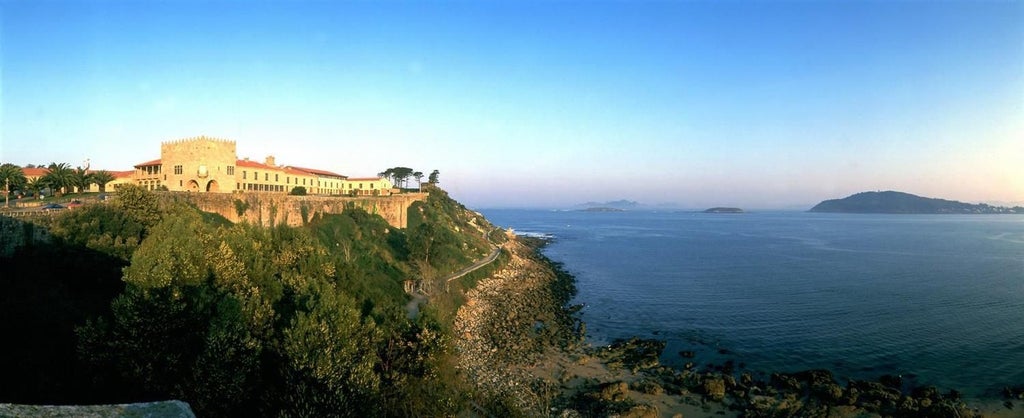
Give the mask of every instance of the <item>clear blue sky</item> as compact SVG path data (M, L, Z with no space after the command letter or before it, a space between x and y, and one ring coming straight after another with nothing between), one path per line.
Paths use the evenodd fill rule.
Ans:
M974 2L748 2L488 1L428 2L228 1L0 1L0 107L0 160L17 164L92 161L92 167L119 170L159 156L160 141L204 134L237 140L240 157L276 156L279 163L328 169L352 176L372 175L396 164L441 173L442 186L470 207L557 206L622 198L696 208L719 205L765 208L800 207L865 190L894 190L974 202L1024 202L1024 1Z

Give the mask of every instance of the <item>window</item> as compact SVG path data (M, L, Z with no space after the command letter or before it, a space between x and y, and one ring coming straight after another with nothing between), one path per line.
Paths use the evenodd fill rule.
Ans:
M266 180L264 181L269 181L269 173L265 173L264 179Z
M174 174L179 175L181 175L183 172L183 166L181 165L175 165L174 168Z
M275 174L275 182L279 181L279 175L277 174Z
M179 187L183 187L183 181L181 180L179 180Z
M290 184L290 177L286 177L286 184Z
M226 169L226 173L229 175L234 175L234 166L227 166Z
M247 179L247 171L243 171L243 179Z

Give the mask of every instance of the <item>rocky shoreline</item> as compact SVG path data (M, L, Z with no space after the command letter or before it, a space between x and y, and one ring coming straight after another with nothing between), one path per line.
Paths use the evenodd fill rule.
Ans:
M1002 402L966 402L956 390L941 391L933 386L912 387L897 376L883 376L877 381L850 380L841 385L828 370L811 370L794 373L772 373L764 377L735 369L731 363L696 368L691 362L681 369L666 367L659 362L665 341L633 338L597 348L585 343L585 325L577 319L578 306L568 306L575 292L574 279L539 251L546 241L534 238L518 237L505 244L510 260L503 268L467 293L467 303L458 310L454 327L460 367L473 388L473 414L497 416L624 417L996 417L1024 416L1024 388L1006 388Z

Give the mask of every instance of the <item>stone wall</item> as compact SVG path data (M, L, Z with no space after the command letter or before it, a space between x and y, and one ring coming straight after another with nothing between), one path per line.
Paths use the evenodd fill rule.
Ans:
M17 248L39 242L49 242L50 238L49 232L46 228L42 227L32 220L44 216L50 216L50 213L38 212L23 213L12 213L0 215L0 257L8 257L12 256ZM19 217L8 216L10 215L18 215Z
M219 214L233 222L245 222L267 226L283 224L291 226L300 226L317 214L341 213L348 208L356 207L381 216L391 225L398 228L407 228L408 210L413 202L426 200L428 193L409 193L387 196L342 197L338 196L296 196L273 193L246 192L229 194L215 193L172 193L171 196L183 198L193 203L201 210Z

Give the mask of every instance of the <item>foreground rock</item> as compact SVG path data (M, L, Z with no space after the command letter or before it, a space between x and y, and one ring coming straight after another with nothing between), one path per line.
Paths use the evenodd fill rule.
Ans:
M187 403L180 401L163 401L157 402L108 405L96 405L80 406L72 405L48 406L5 404L0 404L0 417L71 418L145 417L150 418L195 418L194 414Z

